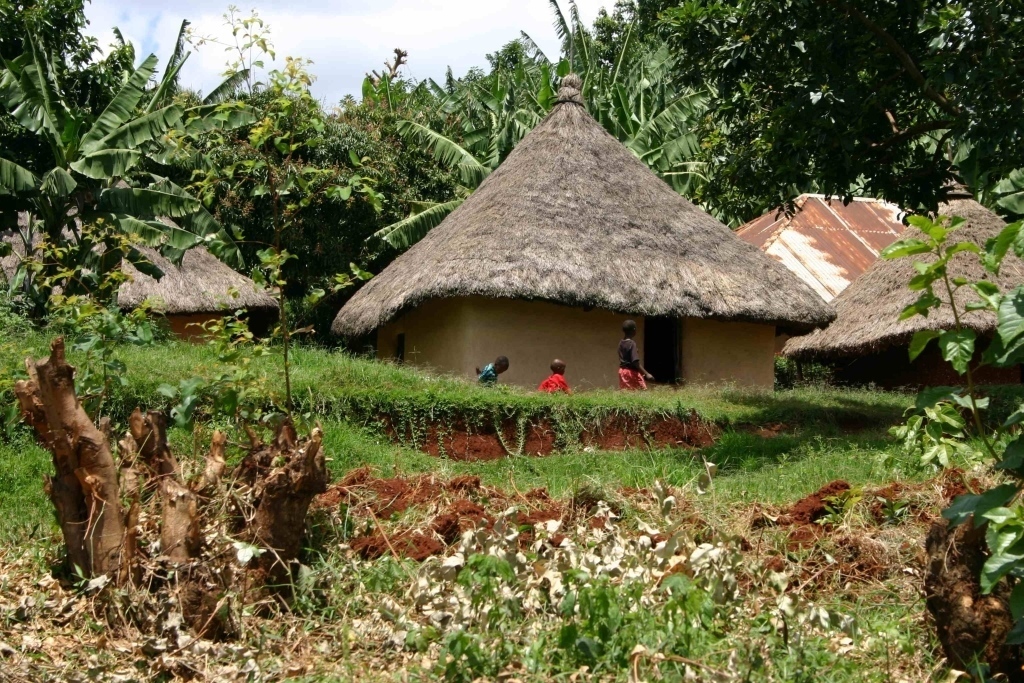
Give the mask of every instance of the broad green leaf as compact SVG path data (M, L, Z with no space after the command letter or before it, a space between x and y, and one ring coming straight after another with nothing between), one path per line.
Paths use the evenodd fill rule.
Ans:
M141 273L149 276L159 281L164 275L162 270L148 259L138 250L133 248L125 255L125 259L130 263Z
M182 108L176 105L171 105L127 122L105 137L95 145L96 149L116 148L121 149L135 149L146 142L159 138L177 125L181 120L183 112Z
M111 188L103 191L99 199L100 208L107 211L146 217L166 216L171 217L180 217L194 213L202 207L199 201L191 197L178 195L170 192L146 188Z
M12 193L21 192L28 192L34 190L38 187L40 182L39 178L30 171L15 163L6 159L0 158L0 188Z
M950 522L952 526L956 526L964 522L974 514L977 518L994 508L1005 506L1017 494L1017 487L1012 484L1005 484L989 490L982 494L968 494L957 496L949 507L942 511L942 516Z
M136 150L116 149L108 149L89 154L69 164L72 169L91 179L104 180L122 177L139 163L142 157L142 153Z
M191 53L185 52L186 32L190 22L187 20L183 20L180 27L174 50L169 58L159 85L151 97L145 111L147 115L166 100L168 91L175 85L180 70Z
M80 146L83 152L90 153L98 151L101 140L130 120L143 96L145 87L154 73L158 60L155 55L150 55L131 75L125 84L82 138Z
M147 246L156 247L163 243L166 225L159 221L142 219L128 215L109 213L89 214L89 219L102 219L118 227L123 234L135 237L138 241Z
M257 113L252 108L221 104L206 104L185 110L184 115L184 129L186 134L193 136L216 130L226 131L255 123L258 119Z
M1008 444L1000 460L996 464L996 468L1016 472L1020 472L1024 466L1024 437L1019 436Z
M976 333L970 329L955 331L944 331L939 336L938 343L944 359L949 362L959 374L963 375L967 370L969 364L973 358L975 349Z
M1015 621L1019 621L1024 615L1024 582L1018 582L1013 590L1009 601L1012 617Z
M1006 348L1024 334L1024 286L1015 289L1003 297L997 313L997 335Z
M31 56L31 62L21 72L18 81L21 92L21 102L11 112L12 116L28 129L43 135L56 157L56 162L59 166L65 162L60 131L64 128L63 122L69 113L65 104L60 97L55 79L55 71L45 51L31 33L25 37Z
M919 330L914 335L909 346L909 358L912 363L926 348L931 341L939 337L940 333L934 330Z
M229 76L211 91L203 100L204 105L215 104L219 104L232 98L249 77L250 73L250 69L242 69Z
M986 255L982 262L989 271L998 274L1001 265L1011 245L1018 255L1024 253L1024 244L1021 240L1021 229L1022 222L1019 221L1008 225L996 236L987 240L985 249Z
M952 255L963 252L968 252L976 254L981 254L983 249L973 242L968 242L959 242L947 248L947 254Z
M44 174L40 188L42 192L50 196L63 198L68 196L77 188L77 183L71 175L62 167L56 167Z
M990 555L983 566L980 579L981 589L984 594L990 593L1000 579L1024 565L1024 526L1018 521L1014 523L994 524L989 526L986 535L986 541L989 547Z
M367 241L379 240L385 242L395 249L400 250L407 248L418 241L462 204L463 199L457 199L450 202L432 205L425 210L385 227L372 235Z
M918 393L915 403L915 410L921 411L934 406L942 401L950 400L957 390L951 387L927 387Z
M932 253L932 247L922 240L915 238L908 238L894 243L885 248L881 253L881 257L885 259L893 259L913 255Z
M930 292L925 292L912 304L906 307L901 313L900 320L905 320L917 315L921 315L926 317L932 308L936 308L942 304L940 299Z
M485 166L469 152L451 139L420 124L406 120L398 121L397 129L400 135L409 140L413 140L432 153L435 160L451 169L458 170L462 182L469 187L476 188L490 174L491 169Z
M947 230L939 221L933 221L925 216L919 215L911 215L906 218L907 223L918 229L936 241L940 241L945 238Z

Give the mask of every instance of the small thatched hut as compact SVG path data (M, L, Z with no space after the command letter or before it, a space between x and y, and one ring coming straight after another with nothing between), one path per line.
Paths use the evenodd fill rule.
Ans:
M773 345L777 327L806 331L830 322L834 313L807 285L672 190L588 114L581 99L579 77L567 75L551 112L457 210L352 297L334 320L332 332L355 339L375 333L378 358L396 358L466 375L502 353L511 359L511 368L501 381L532 387L549 373L548 365L555 356L567 361L569 379L579 387L614 387L617 376L616 350L624 317L637 319L646 368L662 381L723 382L764 387L773 386Z
M785 356L803 360L821 360L834 364L841 380L858 384L872 383L885 387L958 385L962 380L942 358L934 343L911 364L908 355L908 345L915 332L922 329L945 330L954 328L952 310L946 305L928 315L900 321L900 313L921 295L906 286L916 273L912 264L926 257L909 257L895 260L879 260L833 301L837 314L836 320L828 327L788 341L784 349ZM940 208L939 215L964 217L968 221L953 234L956 241L971 241L982 246L1006 225L1001 218L977 202L966 192L954 189ZM968 253L956 254L949 265L949 275L973 280L992 279L1004 292L1024 284L1024 264L1011 252L1006 258L998 277L994 277L981 267L976 256ZM990 338L995 328L995 316L982 312L971 312L964 316L964 322L982 336ZM980 383L1020 383L1020 369L999 370L984 367L977 378ZM965 290L957 294L962 307L971 297ZM916 228L908 228L903 237L911 236Z
M136 307L148 298L159 304L172 331L181 338L192 338L202 333L200 329L189 324L206 322L243 308L247 310L250 327L258 334L264 334L277 315L277 305L272 296L257 288L251 279L235 271L202 247L193 248L186 252L180 265L175 265L152 248L139 246L138 250L165 273L159 281L139 272L129 264L124 264L125 272L132 276L132 280L123 284L118 292L118 306L126 310ZM0 260L0 269L7 278L13 276L24 247L23 241L15 232L0 232L0 238L12 245L14 253ZM23 230L26 218L22 215L20 222Z

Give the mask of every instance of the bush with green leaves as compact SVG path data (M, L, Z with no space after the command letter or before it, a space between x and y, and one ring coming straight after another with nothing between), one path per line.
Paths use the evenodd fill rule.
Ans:
M74 105L67 94L63 63L45 50L37 36L27 33L27 52L8 62L0 73L0 105L27 131L38 137L48 151L46 169L40 175L8 158L0 157L0 198L4 209L28 210L29 220L19 227L24 256L30 256L40 240L65 250L68 257L55 264L45 263L41 272L33 273L21 266L11 282L11 289L24 297L35 315L43 316L55 286L67 295L87 293L76 279L63 276L63 263L91 261L93 272L115 270L126 260L143 273L158 278L163 274L135 248L139 243L157 248L172 261L180 262L185 250L204 243L221 256L230 251L232 240L195 197L165 178L147 173L175 154L181 137L211 128L242 125L250 119L240 104L207 102L188 107L172 98L178 73L187 56L176 50L155 89L149 86L158 62L152 54L133 71L103 110L96 112ZM109 244L98 259L91 255L95 245L81 239L84 228L101 220L131 238L117 248Z
M1011 223L983 246L966 241L956 241L956 229L965 222L960 218L911 216L908 221L920 231L889 246L882 254L885 259L927 256L928 261L915 261L916 274L908 286L922 294L902 312L903 319L926 315L941 307L951 307L955 324L951 330L919 330L910 342L909 354L912 361L935 341L944 357L965 380L963 389L936 388L921 393L915 410L906 424L893 430L910 452L918 454L924 463L948 468L956 457L991 463L1006 483L957 497L942 514L953 526L968 523L984 530L988 553L979 578L982 591L989 594L1001 581L1009 582L1013 590L1010 605L1015 624L1006 644L1024 645L1024 535L1024 507L1020 498L1024 487L1024 438L1019 425L1024 422L1024 405L999 422L986 419L990 398L981 396L973 376L981 365L1002 368L1014 367L1024 362L1024 285L1004 293L990 279L972 280L951 275L948 266L955 256L978 258L987 273L998 274L1009 251L1024 258L1024 222ZM964 321L966 312L981 311L996 318L996 330L983 350L977 332Z

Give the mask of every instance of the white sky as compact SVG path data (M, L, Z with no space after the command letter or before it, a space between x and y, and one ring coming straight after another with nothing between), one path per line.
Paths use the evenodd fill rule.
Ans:
M553 27L554 16L548 0L313 0L302 2L263 0L249 4L235 0L246 16L254 6L270 28L279 66L287 55L313 59L314 94L330 106L346 94L359 95L364 74L372 69L380 70L396 46L409 51L409 63L403 73L417 79L442 79L449 64L457 76L473 66L486 66L485 56L526 31L552 59L558 56L559 43ZM188 19L198 33L230 39L222 17L231 1L167 0L93 0L85 6L90 25L87 32L97 37L103 48L113 42L112 28L116 26L135 47L139 59L156 52L162 66L170 52L182 19ZM193 52L181 73L181 86L207 92L218 83L228 58L221 46L208 44ZM602 6L612 7L614 0L577 0L582 20L589 26ZM568 17L568 0L560 0L564 14Z

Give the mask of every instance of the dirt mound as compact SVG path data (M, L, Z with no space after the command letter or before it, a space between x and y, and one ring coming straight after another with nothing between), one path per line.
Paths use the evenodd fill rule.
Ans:
M491 527L498 513L513 503L521 507L514 520L520 528L520 545L525 548L534 541L533 527L548 521L568 519L573 504L552 500L546 488L538 488L511 496L497 489L482 486L479 476L462 475L447 481L433 475L384 478L375 477L369 468L364 467L350 472L336 485L317 498L315 505L322 510L344 505L349 506L349 514L376 520L371 533L355 538L350 545L353 551L368 560L388 555L420 561L430 556L441 554L449 547L458 543L464 532L480 527ZM414 526L404 526L392 532L385 532L380 523L411 508L426 509L435 512L429 522Z
M399 557L422 561L428 557L442 553L446 546L437 539L427 534L410 530L396 535L390 538L386 538L378 531L370 535L356 538L351 545L352 549L365 559L376 559L392 552Z
M368 468L360 468L349 473L337 484L333 486L316 500L316 505L321 508L328 508L343 504L368 510L380 519L387 519L412 507L443 499L446 495L457 494L462 496L482 490L479 477L465 475L445 482L433 475L421 475L413 478L397 477L385 479L373 477Z
M814 493L798 501L792 506L785 513L779 520L779 525L800 525L813 524L827 513L826 506L829 499L841 495L850 490L850 484L840 479L827 484Z
M762 425L743 425L742 430L765 439L771 439L776 438L781 435L790 430L789 426L783 423L773 423Z

